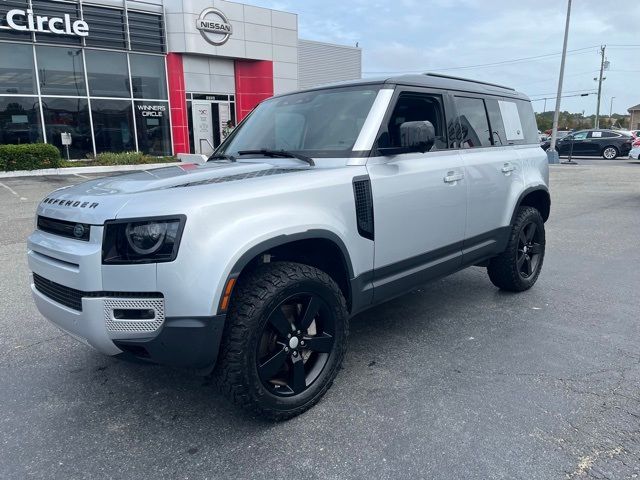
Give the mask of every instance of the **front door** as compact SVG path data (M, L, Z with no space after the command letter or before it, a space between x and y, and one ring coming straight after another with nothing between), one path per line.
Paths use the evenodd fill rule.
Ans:
M375 222L374 287L374 301L378 302L402 293L408 289L454 270L461 265L461 252L466 216L466 182L463 162L457 150L449 149L445 119L445 110L442 96L424 89L408 88L395 92L391 113L386 117L377 142L378 157L371 158L367 164L372 188ZM436 143L430 152L424 153L391 154L400 144L400 125L407 121L429 120L435 127Z

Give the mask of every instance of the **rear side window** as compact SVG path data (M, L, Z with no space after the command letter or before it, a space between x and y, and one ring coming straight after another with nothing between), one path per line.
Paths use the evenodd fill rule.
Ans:
M493 99L487 99L485 102L489 118L494 145L498 146L511 144L507 139L506 132L501 113L498 105L498 101Z
M517 106L524 137L524 143L529 144L539 144L538 134L538 130L535 115L531 104L529 101L517 100L515 102Z
M488 119L484 101L478 98L462 97L455 97L455 101L458 114L462 137L461 148L468 148L486 147L492 145Z

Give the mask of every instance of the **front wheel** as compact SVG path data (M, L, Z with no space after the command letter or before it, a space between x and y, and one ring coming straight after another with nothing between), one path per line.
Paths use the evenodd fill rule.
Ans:
M214 376L219 387L234 403L268 418L283 420L300 414L315 404L330 387L340 367L345 352L348 329L348 314L344 297L336 283L324 272L306 265L288 262L275 262L260 266L239 281L227 318L218 364Z
M544 222L538 210L532 207L520 207L512 227L507 247L504 252L490 260L487 270L492 283L500 289L516 292L527 290L534 285L541 271L545 252L545 237Z
M602 154L603 158L607 159L608 160L612 160L616 158L619 154L619 153L616 147L612 146L609 146L604 148Z

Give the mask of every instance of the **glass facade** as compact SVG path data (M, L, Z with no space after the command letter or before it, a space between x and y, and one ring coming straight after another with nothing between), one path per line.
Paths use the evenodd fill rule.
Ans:
M5 18L6 10L13 8L32 8L38 15L85 20L90 25L89 36L64 35L41 32L34 33L0 28L0 144L46 142L55 145L66 155L61 139L61 133L70 133L72 140L69 150L70 158L83 159L102 152L140 151L153 155L171 155L171 133L165 60L164 20L161 14L115 8L70 1L34 0L3 0L0 4L0 19Z

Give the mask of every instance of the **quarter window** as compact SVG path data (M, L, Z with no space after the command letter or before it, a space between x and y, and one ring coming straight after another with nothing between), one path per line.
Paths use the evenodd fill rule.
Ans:
M455 100L458 113L462 136L462 148L471 148L491 146L491 136L484 101L478 98L462 97L456 97Z

